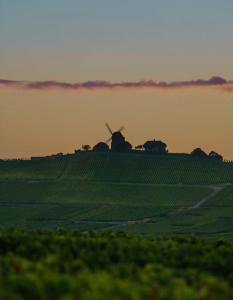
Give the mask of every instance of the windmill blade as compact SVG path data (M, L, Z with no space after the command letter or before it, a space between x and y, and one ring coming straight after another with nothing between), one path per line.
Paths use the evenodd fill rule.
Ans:
M123 130L124 130L125 127L123 126L117 131L120 132Z
M107 128L111 135L113 134L113 133L108 123L105 124Z

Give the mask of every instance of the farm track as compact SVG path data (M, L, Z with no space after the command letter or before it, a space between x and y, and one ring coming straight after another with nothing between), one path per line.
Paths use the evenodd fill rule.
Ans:
M177 184L167 184L147 183L142 183L124 182L107 182L107 184L118 185L125 185L144 186L150 186L154 187L158 186L163 187L187 187L206 188L207 188L213 191L207 196L206 196L203 198L198 202L192 206L190 207L181 208L181 210L185 209L187 210L200 208L202 205L214 197L219 193L226 187L229 186L233 186L233 184L229 183L222 184L218 185L213 185L187 184L181 184L183 183ZM106 184L106 182L101 182L97 181L95 182L101 184Z
M173 215L180 215L180 212L182 212L199 208L205 203L213 198L219 193L224 190L225 187L229 186L233 186L233 184L229 183L227 183L219 185L207 185L175 184L163 184L143 183L121 182L107 182L107 184L118 185L125 185L150 186L179 187L191 187L204 188L208 188L212 190L212 192L207 196L206 196L192 206L187 208L188 207L182 207ZM142 219L131 220L125 221L100 221L103 225L104 223L112 226L110 227L112 228L116 228L122 226L130 225L135 224L151 224L156 222L152 221L152 217L145 217ZM94 223L98 223L98 221L81 221L82 222ZM106 182L97 182L99 183L106 184Z
M189 208L190 209L197 209L209 200L216 196L219 193L226 187L224 186L212 186L213 191L212 192L211 194L203 198L197 203Z
M201 207L205 203L213 198L219 193L224 190L227 186L233 186L233 183L228 183L216 185L187 184L178 183L178 184L149 183L135 182L122 182L100 181L84 180L80 181L90 182L106 185L106 184L111 185L131 186L166 187L186 187L207 188L213 191L207 196L206 196L193 205L189 207L182 207L177 211L171 214L174 216L179 216L182 212L182 214L190 210L195 210ZM151 216L149 217L145 217L142 219L140 219L121 221L93 220L78 220L74 222L77 224L104 224L108 225L107 228L114 228L114 229L118 227L136 224L153 224L157 222L153 221ZM53 207L60 206L60 203L42 204L43 203L38 204L18 203L13 203L9 204L2 202L4 203L0 203L0 206L4 206L19 207L22 205L24 207L31 207L36 208L41 205L45 207L47 206ZM35 183L44 182L44 180L22 180L31 183ZM50 181L53 182L60 181L62 173L56 179Z
M219 185L207 185L175 184L163 184L143 183L121 182L109 182L106 184L118 185L124 185L151 186L174 187L191 187L204 188L208 188L212 190L212 192L207 196L203 198L198 202L194 205L190 207L182 207L173 215L179 215L181 211L184 212L192 209L196 209L200 208L203 204L210 200L223 190L226 186L230 186L233 185L228 183ZM139 219L124 221L99 221L103 224L110 225L112 229L113 228L115 229L118 227L136 224L151 224L156 222L152 220L152 217L144 217L143 219ZM88 221L88 223L97 223L97 221ZM97 182L100 183L105 184L107 183L105 182ZM81 221L84 222L86 221Z

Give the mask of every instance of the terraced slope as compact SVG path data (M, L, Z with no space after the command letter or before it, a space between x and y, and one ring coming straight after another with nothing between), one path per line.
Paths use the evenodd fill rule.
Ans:
M137 154L98 153L88 152L90 153L83 153L73 156L68 156L58 159L47 159L35 161L0 161L0 179L17 179L44 180L51 179L55 180L62 179L81 179L102 181L121 182L161 183L205 184L217 184L230 182L233 183L233 163L224 163L209 159L203 159L193 158L188 155L159 155Z
M34 227L53 227L62 226L70 228L94 229L99 228L113 228L126 225L131 223L149 218L165 218L182 207L189 207L196 203L197 199L201 199L209 195L212 189L205 187L200 187L164 185L116 184L111 184L101 183L79 180L72 180L64 181L40 181L36 182L28 181L9 181L0 183L1 194L0 201L0 222L2 225L13 226L20 225L27 228Z
M82 153L75 156L67 156L60 159L48 159L37 161L0 161L0 226L28 228L48 228L63 227L71 229L90 230L104 230L108 229L135 232L147 235L166 233L188 234L193 233L207 237L233 237L233 165L212 160L194 159L188 156L176 155L159 156L138 154L90 153Z

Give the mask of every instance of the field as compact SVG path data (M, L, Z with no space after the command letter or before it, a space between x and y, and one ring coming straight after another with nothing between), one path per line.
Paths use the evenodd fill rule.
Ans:
M11 300L33 299L37 300L94 299L98 300L117 299L137 300L141 299L176 300L229 300L233 299L233 242L221 241L210 241L198 239L193 237L185 238L168 238L143 239L133 235L126 235L122 233L82 233L71 231L36 231L0 230L0 299Z
M233 259L233 164L207 159L198 159L183 155L169 155L165 156L136 154L98 153L89 152L57 159L0 161L0 240L0 299L9 300L51 300L56 299L67 300L84 299L109 300L125 299L129 300L150 299L167 300L206 300L233 299Z
M233 164L207 159L192 158L186 155L155 155L135 154L89 153L81 153L75 156L68 156L58 159L49 159L29 161L0 161L0 226L31 229L36 228L62 228L85 231L90 230L117 230L145 235L172 234L188 235L194 233L202 237L233 239Z

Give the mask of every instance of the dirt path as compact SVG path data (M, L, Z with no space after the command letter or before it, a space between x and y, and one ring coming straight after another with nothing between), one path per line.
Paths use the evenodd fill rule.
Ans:
M205 203L210 200L223 190L226 187L224 186L211 186L212 190L213 190L212 193L211 193L207 196L203 198L198 202L194 205L188 208L191 209L197 209Z
M133 185L142 186L152 186L157 187L155 186L168 187L187 187L206 188L207 188L213 191L207 196L206 196L198 201L197 203L187 209L195 209L199 208L205 203L210 200L223 190L225 187L229 186L233 186L233 184L229 183L222 184L216 185L210 185L190 184L181 184L183 183L177 184L167 184L147 183L143 183L125 182L102 182L104 184L121 185L130 185L135 186ZM150 218L146 218L141 221L147 222L149 219ZM98 183L102 183L100 182L98 182Z
M207 196L203 198L198 202L192 206L188 208L191 209L196 209L200 208L203 204L215 197L216 195L222 191L228 186L233 186L233 184L229 183L225 183L225 184L218 185L214 185L208 186L213 190L212 193Z
M173 184L167 183L150 183L132 182L123 182L105 181L91 181L89 182L94 182L99 184L108 185L123 185L140 186L149 186L154 187L158 186L165 187L191 187L204 188L208 188L212 189L213 187L213 185L209 185L193 184L189 184L177 183ZM224 184L223 186L225 186Z
M213 198L215 196L219 193L228 185L233 185L231 184L212 185L188 184L181 184L183 183L177 184L167 184L147 183L143 183L123 182L107 182L107 184L118 185L129 185L136 186L134 185L141 186L152 186L157 187L155 186L168 187L187 187L206 188L207 188L213 191L208 195L198 201L197 203L187 209L196 209L198 208L206 202ZM150 219L146 217L144 222L146 222ZM183 210L188 208L182 208L179 210ZM104 184L106 184L106 182L101 182ZM100 182L99 182L97 183L102 183Z
M222 184L216 185L211 185L189 184L184 184L180 183L176 184L151 183L129 182L109 182L93 181L96 183L106 185L125 185L131 186L166 187L185 187L208 188L211 192L206 196L202 198L197 200L195 204L189 207L182 207L172 215L180 215L181 211L183 214L185 211L197 209L201 207L205 203L213 198L219 193L224 190L227 186L233 186L233 184L229 183ZM91 220L78 220L74 223L81 224L106 224L110 228L115 228L135 224L146 224L153 223L152 218L144 216L146 217L140 219L120 221ZM13 206L20 203L10 203L8 205ZM7 206L8 203L1 203L2 206ZM36 204L32 205L31 203L31 207L36 207ZM51 205L56 207L56 203ZM28 206L28 203L22 203ZM40 180L37 181L40 182Z
M200 208L203 204L210 200L223 190L225 187L233 184L213 185L197 185L175 184L164 184L142 183L122 182L123 183L115 182L108 182L107 184L118 185L130 185L135 186L133 185L146 186L154 186L175 187L173 186L180 187L190 187L207 188L213 191L207 196L206 196L198 201L197 203L190 207L181 207L178 212L178 213L176 211L175 215L179 215L179 214L182 210L182 212L192 209L196 209ZM152 223L152 218L150 217L145 217L141 219L130 220L124 221L83 221L83 223L97 223L108 224L110 228L115 228L123 226L131 225L136 224L146 224ZM101 182L104 184L106 184L106 182ZM77 222L80 223L80 221Z
M196 185L176 184L154 184L134 183L126 182L122 183L112 182L109 184L131 185L152 186L166 186L173 187L171 186L184 187L197 187L208 188L212 190L212 192L207 196L206 196L192 206L188 207L181 207L178 212L178 214L176 211L175 215L179 215L180 212L183 211L182 212L193 209L197 209L199 208L205 203L213 198L219 193L226 187L228 186L232 186L233 184L228 183L219 185ZM118 227L123 225L124 226L134 224L148 224L152 221L150 217L144 217L143 219L129 220L125 222L126 221L119 222L119 221L114 224L112 222L112 227ZM109 223L111 222L106 222Z

